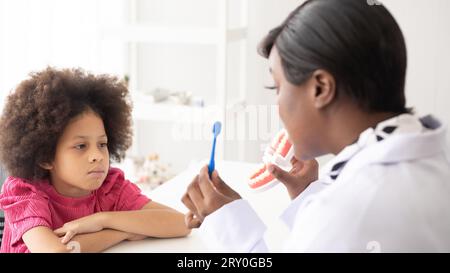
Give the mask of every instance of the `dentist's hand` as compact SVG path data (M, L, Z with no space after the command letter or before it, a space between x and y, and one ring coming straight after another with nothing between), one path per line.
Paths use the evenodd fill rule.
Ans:
M276 178L285 185L286 188L291 199L294 199L309 186L309 184L317 180L318 178L318 162L315 160L301 161L293 157L291 161L292 167L291 171L287 172L276 166L271 163L268 167L269 172Z
M209 178L208 171L208 166L204 166L188 187L186 192L183 196L181 200L190 211L186 214L185 221L188 228L199 228L205 217L217 210L226 204L238 199L241 199L241 196L226 184L219 176L216 170L212 173L211 179Z

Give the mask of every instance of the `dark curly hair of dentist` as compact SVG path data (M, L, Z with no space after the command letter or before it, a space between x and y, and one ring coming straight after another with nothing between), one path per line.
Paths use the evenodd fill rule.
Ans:
M49 178L48 171L40 167L40 163L48 163L54 160L57 143L65 128L72 119L88 110L92 110L102 118L108 138L108 148L111 159L119 161L125 156L125 152L130 146L132 141L131 116L132 109L128 90L124 83L116 77L105 75L96 75L90 74L80 69L66 69L58 70L50 67L42 71L30 74L29 78L21 82L12 94L8 96L0 121L0 160L9 175L29 180Z

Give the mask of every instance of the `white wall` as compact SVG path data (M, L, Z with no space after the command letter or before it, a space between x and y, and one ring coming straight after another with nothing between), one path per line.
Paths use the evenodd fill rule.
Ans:
M111 73L122 76L125 65L125 58L124 45L101 40L101 26L121 22L124 18L124 0L0 0L0 108L4 107L3 102L7 94L32 71L39 71L50 65L61 68L72 67L80 67L96 73Z
M448 124L450 121L450 51L450 1L446 0L431 0L427 1L413 0L384 0L383 2L397 20L404 34L407 43L408 59L408 64L406 88L407 104L414 107L419 115L433 114L439 117ZM447 138L450 142L450 133Z

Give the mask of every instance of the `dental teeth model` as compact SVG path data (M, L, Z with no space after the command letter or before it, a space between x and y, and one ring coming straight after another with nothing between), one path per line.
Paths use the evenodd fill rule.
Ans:
M264 164L261 165L250 177L248 184L250 188L256 191L264 191L276 185L279 181L269 172L267 168L269 164L275 165L288 172L292 167L290 162L294 154L293 145L289 142L287 133L285 129L282 129L275 137L272 141L271 145L267 147L264 153L263 160Z

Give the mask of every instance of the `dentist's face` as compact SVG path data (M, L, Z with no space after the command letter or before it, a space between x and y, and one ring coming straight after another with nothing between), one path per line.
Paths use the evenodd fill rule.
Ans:
M320 155L320 129L319 114L317 110L314 106L315 86L313 80L308 80L303 84L298 86L291 83L286 79L281 63L281 60L278 51L274 45L269 58L269 63L277 94L279 109L279 115L289 135L289 139L293 143L295 152L295 158L302 160L308 160Z

